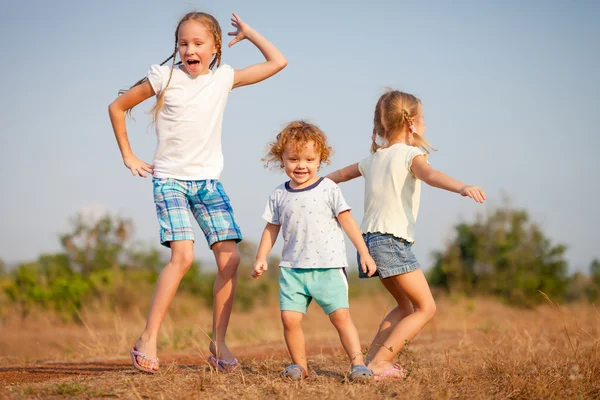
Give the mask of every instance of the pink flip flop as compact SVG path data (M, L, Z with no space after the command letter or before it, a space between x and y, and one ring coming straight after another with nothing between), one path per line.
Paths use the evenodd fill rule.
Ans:
M381 374L374 376L374 380L400 379L404 379L407 375L407 371L402 367L398 364L394 364L393 367L382 372Z
M157 374L158 370L154 369L154 364L158 364L159 360L158 357L151 359L144 354L138 351L134 348L131 348L130 353L132 360L132 364L134 368L142 372L153 374ZM151 362L151 368L144 367L139 364L136 357L140 357Z
M238 361L235 357L233 361L219 360L213 354L208 358L208 363L220 372L225 373L230 373L236 371L240 366Z

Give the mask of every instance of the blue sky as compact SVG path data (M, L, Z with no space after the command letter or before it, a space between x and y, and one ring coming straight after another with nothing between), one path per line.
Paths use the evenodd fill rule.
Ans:
M597 207L600 190L599 163L596 153L600 147L600 75L600 3L593 1L353 1L252 2L130 1L22 1L3 4L0 15L1 77L4 95L0 97L0 115L3 125L0 153L2 228L0 232L0 258L10 263L35 259L41 253L59 251L58 234L69 230L69 218L81 210L102 210L133 219L138 241L158 246L158 231L150 179L133 178L123 165L107 116L107 107L117 93L145 75L150 65L162 61L172 51L174 27L187 11L202 10L214 14L228 33L230 12L234 12L278 46L288 59L289 67L268 81L232 91L226 111L223 137L225 168L222 178L246 238L258 242L264 224L260 218L268 194L285 176L264 169L260 161L266 145L287 121L302 118L316 123L326 132L335 151L331 166L323 170L324 174L367 157L375 102L386 86L414 93L422 99L428 127L427 137L438 151L429 158L433 166L463 181L484 187L489 203L483 207L456 195L427 187L423 191L414 250L424 265L429 266L431 251L444 247L458 221L471 221L476 213L500 204L507 195L514 206L527 209L553 241L568 244L568 259L573 269L586 269L593 257L600 257L596 236L600 218ZM136 120L128 122L129 135L135 154L151 163L156 138L146 112L152 105L151 99L133 111ZM223 51L223 61L237 69L261 61L261 54L247 41ZM362 218L362 180L341 185L357 221ZM210 262L211 256L200 234L195 246L197 257Z

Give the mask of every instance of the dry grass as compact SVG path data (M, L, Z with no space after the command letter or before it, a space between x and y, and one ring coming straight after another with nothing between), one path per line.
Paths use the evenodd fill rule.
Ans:
M550 303L534 310L517 310L487 299L439 299L437 316L400 356L400 360L411 372L405 381L372 383L364 385L347 383L344 378L348 364L334 329L320 310L312 306L304 324L309 354L310 380L300 383L283 382L277 375L289 361L284 344L276 302L247 314L234 314L227 340L245 366L241 371L230 375L218 374L205 366L211 311L203 309L194 314L195 301L178 298L161 332L160 354L163 368L158 376L148 376L131 371L127 352L145 322L142 312L128 315L90 310L81 314L86 326L62 325L48 315L39 315L24 321L7 319L0 327L0 398L232 398L411 398L439 399L456 398L539 399L600 398L600 315L594 307L585 305L557 306ZM351 301L352 313L363 342L368 342L391 301L385 295Z

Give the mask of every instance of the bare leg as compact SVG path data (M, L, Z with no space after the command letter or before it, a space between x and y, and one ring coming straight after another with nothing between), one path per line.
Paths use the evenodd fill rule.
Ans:
M364 358L361 350L359 336L356 328L353 322L348 308L341 308L329 314L330 320L338 332L342 344L350 359L352 366L357 365L364 365Z
M284 330L284 337L293 363L302 366L308 373L304 335L301 324L304 314L294 311L282 310L281 314Z
M165 315L168 308L177 290L181 280L190 267L194 258L193 245L193 241L189 240L171 241L171 258L168 264L164 267L159 276L150 307L147 322L143 332L135 345L136 349L152 359L157 356L157 337ZM137 357L137 361L142 367L150 368L152 364L141 357ZM154 368L158 370L158 365L154 363Z
M391 310L385 317L380 325L379 329L376 334L371 343L369 349L365 362L368 364L379 348L387 339L393 328L404 318L414 312L414 308L413 305L403 292L397 291L395 298L398 305Z
M218 271L213 288L214 303L213 310L213 334L211 343L209 347L210 352L220 359L227 361L233 361L234 357L228 348L225 342L225 338L232 310L237 282L237 272L240 260L240 255L235 240L228 240L213 244L212 249L217 263Z
M397 316L390 322L389 333L381 345L374 348L374 354L370 353L370 361L368 366L376 376L385 370L393 367L391 362L404 346L406 342L412 340L432 318L436 310L436 306L427 282L422 270L419 269L413 272L383 279L382 282L386 288L394 297L398 303L399 308L405 306L403 294L410 300L414 307L413 313L399 320Z

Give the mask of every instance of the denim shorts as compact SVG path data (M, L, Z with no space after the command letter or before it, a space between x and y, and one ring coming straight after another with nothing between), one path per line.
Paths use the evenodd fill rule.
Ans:
M153 182L154 190L154 198L160 229L160 241L164 246L170 247L170 241L187 240L194 240L193 219L197 221L207 240L209 247L218 242L228 240L242 241L242 236L239 226L236 224L229 198L218 180L180 180L172 178L154 178Z
M362 235L371 256L375 262L377 267L377 271L373 276L378 276L384 278L409 273L421 267L411 249L412 243L392 235L374 232ZM368 278L367 274L362 272L360 265L360 256L357 256L358 262L359 278Z

